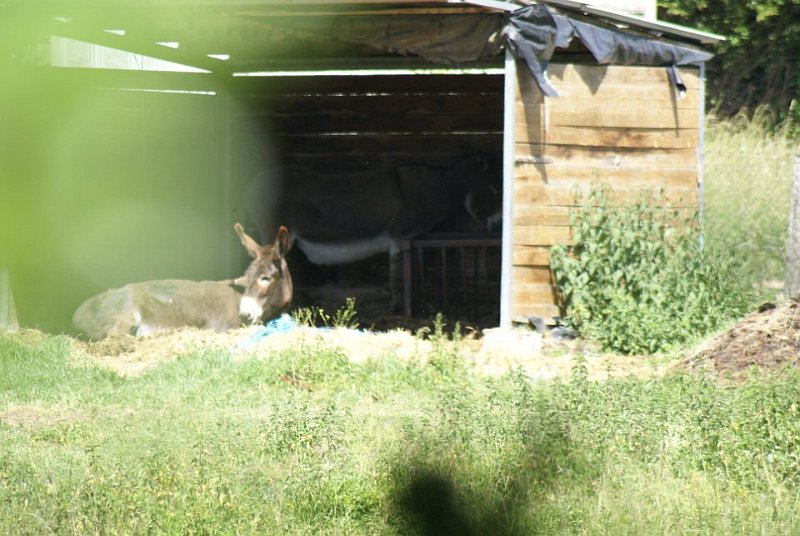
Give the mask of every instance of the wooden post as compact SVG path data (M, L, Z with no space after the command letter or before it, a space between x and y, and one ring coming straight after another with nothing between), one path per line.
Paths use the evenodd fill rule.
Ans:
M794 160L791 193L791 198L788 233L786 247L786 256L785 279L784 287L786 295L791 298L800 294L800 146L798 146Z
M0 332L9 331L14 331L19 328L11 289L9 273L7 269L0 268Z
M403 315L407 317L412 317L412 271L411 256L412 254L409 240L405 239L400 241L400 247L402 258L403 286Z

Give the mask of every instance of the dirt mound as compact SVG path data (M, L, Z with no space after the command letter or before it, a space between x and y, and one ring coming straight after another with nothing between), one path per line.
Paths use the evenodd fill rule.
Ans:
M704 343L690 361L695 366L712 366L719 375L741 376L753 367L776 371L786 366L796 366L800 360L800 299L792 299L777 307L770 305L762 306L758 312L750 314L736 324L732 328Z

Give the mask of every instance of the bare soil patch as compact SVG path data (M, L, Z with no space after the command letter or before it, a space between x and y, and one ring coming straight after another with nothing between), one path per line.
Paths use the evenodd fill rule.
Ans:
M50 426L84 420L86 416L84 412L75 409L46 407L34 404L28 405L16 405L12 404L0 411L0 422L7 425L24 427L45 426Z
M710 339L698 347L697 351L687 362L690 366L713 369L719 376L727 376L737 379L745 377L753 367L772 372L778 372L786 366L796 366L800 360L800 300L792 298L779 306L768 305L762 306L759 312L752 313L738 322L728 330Z
M186 328L167 333L161 333L144 337L136 337L124 335L115 336L97 341L84 341L76 339L70 339L74 357L81 361L87 361L110 369L122 375L139 375L163 362L175 359L183 355L212 350L233 351L237 343L246 334L246 329L234 330L223 333L217 333L213 331L190 328Z

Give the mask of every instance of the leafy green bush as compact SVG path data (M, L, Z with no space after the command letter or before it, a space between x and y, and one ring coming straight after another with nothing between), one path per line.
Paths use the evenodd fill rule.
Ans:
M724 323L745 313L751 301L750 291L737 279L734 261L700 248L696 222L668 204L661 196L645 191L640 200L632 205L610 206L607 188L593 187L585 201L571 215L573 245L554 247L551 252L551 264L566 307L566 322L585 336L598 340L605 349L631 354L660 352L719 328Z

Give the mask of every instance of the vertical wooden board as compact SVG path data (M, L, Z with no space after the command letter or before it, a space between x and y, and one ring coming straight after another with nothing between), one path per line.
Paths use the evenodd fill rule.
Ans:
M513 135L515 120L515 111L519 93L518 87L520 74L518 67L519 62L515 59L510 50L506 47L504 62L505 73L504 84L503 149L502 147L503 163L503 219L507 222L511 222L513 217L513 196L515 148ZM502 225L501 291L500 326L507 328L511 326L511 314L513 282L511 273L513 264L512 252L513 248L513 228L511 224Z

